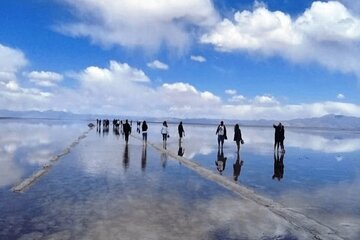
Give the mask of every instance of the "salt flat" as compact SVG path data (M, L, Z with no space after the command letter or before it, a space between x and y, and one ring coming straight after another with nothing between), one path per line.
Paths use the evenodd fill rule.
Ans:
M176 132L176 125L170 125L170 136L166 152L157 150L161 146L160 124L149 124L149 144L144 147L133 125L133 136L126 148L122 135L115 135L110 127L110 132L92 130L67 154L61 157L49 171L22 193L11 192L12 187L38 169L87 130L86 123L59 123L50 125L46 122L35 124L3 122L1 131L12 138L2 138L2 173L0 177L0 198L1 204L0 237L6 239L306 239L319 237L325 239L357 239L360 235L357 229L359 221L359 182L358 135L339 132L311 132L287 131L283 178L279 181L272 179L274 164L272 145L273 129L242 128L245 143L242 147L240 157L244 161L238 181L233 181L233 165L236 160L235 145L231 140L232 128L228 126L229 138L223 151L227 159L227 165L222 175L218 173L214 162L217 158L217 146L214 126L185 126L186 136L182 143L185 159L195 164L193 168L177 157L179 144ZM326 236L321 236L314 230L304 228L306 221L313 221L317 224L334 233ZM292 220L281 214L288 211L298 213ZM257 197L272 202L274 207L256 201ZM244 194L236 190L236 186L245 190ZM42 137L32 138L34 131Z

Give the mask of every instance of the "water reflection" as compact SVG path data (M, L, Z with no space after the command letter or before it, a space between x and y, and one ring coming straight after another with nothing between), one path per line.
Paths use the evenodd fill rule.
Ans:
M130 162L129 155L129 146L130 145L126 144L124 149L123 158L123 165L125 172L129 167Z
M217 160L215 162L216 167L220 174L222 175L222 174L225 169L227 159L228 158L224 156L224 153L222 149L218 149L217 156Z
M142 148L141 161L141 167L142 171L145 171L146 167L147 157L147 146L145 143Z
M72 122L54 121L38 120L34 121L30 120L0 120L1 127L0 130L0 154L0 187L4 187L9 186L21 181L21 180L40 168L43 164L48 163L53 156L59 153L78 137L81 133L88 129L87 123L79 122L81 123Z
M275 153L274 151L274 173L272 177L272 179L277 179L279 181L283 178L284 172L284 157L285 153L283 152L279 153L277 150Z
M178 152L178 156L182 156L181 157L184 155L185 151L185 150L182 146L182 141L180 137L179 139L179 145Z
M160 157L162 167L165 169L167 164L168 156L165 152L162 152L161 155L161 159Z
M237 152L237 157L235 163L233 165L233 177L234 181L238 181L238 179L240 175L241 169L243 164L243 160L240 160L240 154L241 153Z

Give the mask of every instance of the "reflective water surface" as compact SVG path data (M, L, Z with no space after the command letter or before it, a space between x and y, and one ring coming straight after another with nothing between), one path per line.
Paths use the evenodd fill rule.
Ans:
M307 239L307 235L270 211L251 202L211 181L204 179L166 154L162 153L134 138L126 145L121 132L112 131L112 125L107 132L94 129L75 147L24 193L14 193L10 191L11 187L30 175L89 128L85 122L42 121L38 122L1 120L0 177L0 239ZM223 152L218 151L215 132L217 126L189 125L184 124L185 138L179 143L176 124L169 124L170 136L166 144L167 150L190 159L224 177L243 185L277 201L287 207L302 213L336 230L340 236L349 239L358 239L360 235L358 228L360 224L360 158L360 134L356 132L327 131L296 129L286 129L285 154L274 154L273 148L274 132L273 128L261 128L241 127L244 143L241 147L240 154L236 154L236 146L232 139L234 126L227 126L228 136ZM148 140L162 147L161 124L149 123ZM141 137L134 128L132 135Z

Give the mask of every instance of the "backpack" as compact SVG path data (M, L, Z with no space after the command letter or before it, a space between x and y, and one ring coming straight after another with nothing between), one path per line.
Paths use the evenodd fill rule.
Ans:
M225 126L219 125L218 131L218 135L224 135L225 134L224 127Z

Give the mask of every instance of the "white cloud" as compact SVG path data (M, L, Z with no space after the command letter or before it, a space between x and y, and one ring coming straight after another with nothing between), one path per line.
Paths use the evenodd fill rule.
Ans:
M28 87L29 88L22 87L17 78L20 70L28 64L28 61L22 51L5 46L0 43L0 96L1 94L0 103L0 108L5 109L18 110L22 110L27 108L34 109L40 109L47 106L45 103L52 95L51 93L39 90L39 89Z
M17 71L26 66L28 62L24 55L22 51L12 48L5 46L0 43L0 82L4 82L6 83L12 81L12 82L17 81L16 75Z
M135 68L130 67L127 63L121 63L114 61L110 61L110 65L109 68L100 68L96 66L87 67L85 70L80 73L78 77L84 82L89 84L93 84L97 82L103 84L112 85L122 81L133 82L148 82L150 81L143 71Z
M197 56L191 55L190 59L194 61L196 61L201 63L206 62L206 58L202 56Z
M262 96L256 96L254 100L255 105L256 104L263 105L277 105L280 103L274 98L276 97L264 95Z
M236 90L232 89L229 89L225 90L225 93L230 95L234 95L238 92Z
M141 47L146 49L155 50L159 49L162 45L182 51L188 47L191 43L192 35L188 30L192 28L192 32L198 28L210 26L216 22L218 18L217 14L211 1L207 0L151 0L145 1L121 0L117 1L107 0L100 1L94 0L81 0L77 1L67 0L62 0L73 10L75 10L78 22L58 26L57 30L74 37L89 37L92 42L107 46L116 45L128 47Z
M54 72L44 71L33 71L29 73L25 73L25 77L26 75L29 79L31 83L32 82L36 85L44 87L53 87L57 85L57 83L63 80L63 76L60 74Z
M243 102L247 99L242 95L233 95L228 101L230 102L239 103Z
M150 62L146 65L149 67L154 69L167 70L169 69L167 68L169 68L167 64L164 63L159 61L160 60L155 60L152 62Z
M278 55L295 62L316 62L330 69L348 73L354 73L360 76L360 18L354 15L345 7L341 3L334 1L327 2L313 2L310 8L301 15L293 20L290 15L279 11L272 12L262 6L257 8L252 12L248 11L236 12L234 16L234 20L225 19L217 24L209 33L203 35L200 40L202 43L214 45L217 50L229 52L238 51L244 51L255 52L266 55Z
M340 93L337 95L337 99L345 99L345 96L341 93Z
M2 75L5 80L0 81L0 108L15 110L65 110L80 113L100 113L159 117L164 116L187 117L231 118L236 119L287 119L303 117L316 117L328 114L338 114L356 116L360 117L360 106L355 104L340 102L320 102L308 104L295 104L289 105L278 101L275 96L267 95L256 96L252 99L246 99L243 95L238 95L235 90L229 89L225 92L231 96L225 103L220 97L205 89L200 91L194 86L185 82L165 83L161 86L157 87L150 83L150 78L141 70L120 62L110 61L109 67L90 66L70 76L79 82L76 87L70 88L65 87L51 88L46 92L36 88L21 86L15 77L27 61L20 51L2 47L8 52L13 52L15 57L18 56L21 63L14 63L3 69ZM63 77L51 72L35 71L26 75L41 80L41 78L53 81L57 81Z

